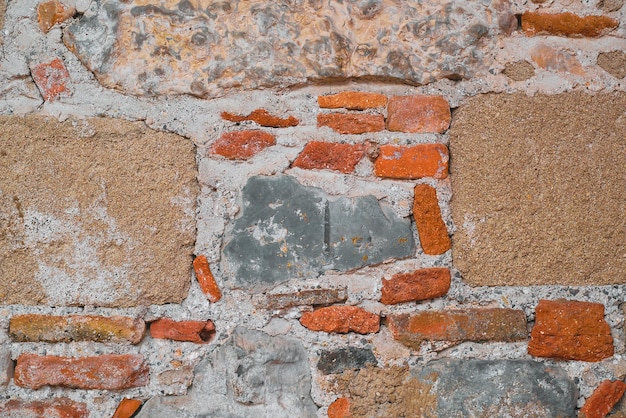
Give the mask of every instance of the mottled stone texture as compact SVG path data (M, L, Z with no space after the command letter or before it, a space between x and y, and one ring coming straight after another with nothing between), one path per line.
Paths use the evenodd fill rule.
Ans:
M195 232L195 204L198 191L194 146L184 138L147 129L143 124L107 119L92 119L62 123L40 117L0 117L0 278L0 302L4 304L30 304L128 306L180 302L186 295L189 283Z
M89 10L65 31L64 42L95 75L103 85L137 95L170 94L190 94L202 97L213 97L232 89L284 86L314 80L366 76L399 79L414 83L427 83L442 78L470 78L474 72L490 65L485 53L495 46L494 36L515 29L516 21L507 0L468 4L459 0L444 3L432 0L422 2L383 0L331 2L327 4L321 1L294 2L286 0L272 1L237 1L101 0L93 2Z
M626 161L626 121L622 115L626 104L626 93L588 95L583 93L568 93L553 96L501 95L487 95L476 97L457 110L450 134L450 150L453 160L450 170L454 194L451 202L453 219L457 229L453 239L453 260L466 281L473 285L597 285L626 283L626 224L623 219L626 208L626 165L620 162Z

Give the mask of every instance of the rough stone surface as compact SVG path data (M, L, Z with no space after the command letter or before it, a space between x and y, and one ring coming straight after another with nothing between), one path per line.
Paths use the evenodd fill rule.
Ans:
M238 285L264 288L292 278L313 278L328 270L346 271L368 265L377 264L389 259L398 259L408 257L413 253L414 246L410 224L407 219L400 218L372 195L350 199L344 197L334 200L318 189L303 186L289 176L268 177L256 176L250 178L243 190L243 214L236 220L233 230L226 233L223 265L225 273Z
M590 397L586 400L585 404L581 409L581 418L603 418L612 410L615 405L622 397L626 389L626 384L622 381L616 381L604 380L596 389Z
M0 0L0 45L2 45L4 41L3 40L3 31L5 18L6 8L6 0Z
M11 349L4 349L0 351L0 386L4 386L8 384L13 376L14 368L14 364L11 358Z
M262 295L256 295L253 299L255 306L269 310L284 309L295 306L318 305L330 305L336 303L341 303L346 301L348 296L346 289L307 289L294 293L269 293Z
M341 373L347 370L353 369L361 369L368 365L376 365L377 361L371 349L367 348L348 347L331 350L325 350L320 353L320 357L316 367L324 374L332 374Z
M353 172L356 166L365 154L366 150L364 144L350 144L330 143L318 141L311 141L305 145L303 150L292 164L293 167L298 167L306 169L327 169L339 171L347 174Z
M362 308L354 306L330 306L318 309L312 312L304 312L300 320L301 324L312 331L321 331L329 333L344 333L353 332L361 334L366 334L378 332L380 325L380 317L373 313L369 312Z
M85 418L89 417L89 411L85 403L76 402L68 398L57 398L53 399L40 401L29 401L13 399L0 406L0 413L4 416L9 416L13 418L53 417L68 418Z
M455 112L455 121L450 131L450 153L455 157L450 169L453 193L451 204L452 214L457 230L453 237L453 255L455 264L467 282L473 285L599 285L626 282L626 225L622 214L626 211L626 165L617 163L626 160L626 122L622 114L626 105L626 93L588 95L583 93L568 93L554 96L500 95L483 95L470 100Z
M311 378L306 351L301 342L293 338L277 336L272 337L260 331L249 330L239 327L233 333L219 348L206 356L196 368L194 382L186 396L152 398L145 403L136 418L165 418L178 417L193 418L208 417L223 418L268 416L280 418L289 418L293 417L315 418L317 409L311 398Z
M584 71L581 64L575 56L567 51L559 50L543 44L537 44L530 52L530 56L537 66L545 70L554 71L567 72L578 75L584 75Z
M274 116L264 109L258 109L245 116L238 115L227 112L222 112L221 115L222 119L237 123L245 121L253 121L261 126L277 128L297 126L299 124L299 120L292 116L285 118Z
M451 275L449 268L430 268L417 270L409 273L395 274L390 280L382 279L382 290L381 303L388 304L395 304L404 302L424 300L443 296L448 292L451 282Z
M626 77L626 52L622 51L613 51L609 52L603 52L598 55L597 64L603 69L615 77L619 79Z
M344 108L350 110L360 110L385 107L387 104L387 96L375 93L347 91L345 92L323 96L318 96L318 103L321 108L330 108L334 109L339 108Z
M605 12L611 12L619 10L624 4L624 0L600 0L598 3L598 7Z
M312 80L368 76L399 79L414 83L427 83L442 78L470 78L476 68L487 67L486 53L495 45L494 35L508 32L515 27L515 18L507 1L492 1L489 6L473 5L457 0L444 4L438 1L414 2L399 2L388 0L369 2L337 2L328 8L318 1L294 3L286 0L266 2L231 1L206 4L197 0L181 2L101 0L93 2L89 10L65 31L64 42L98 78L104 86L139 95L187 93L202 97L213 97L232 89L285 86Z
M535 75L535 72L533 67L529 62L525 61L519 61L512 63L507 63L504 68L503 73L513 81L524 81L529 79Z
M619 21L607 16L578 16L570 12L563 13L525 12L521 17L521 27L528 36L541 35L552 35L572 37L597 37L608 33L619 25Z
M67 7L57 0L53 0L41 3L37 7L38 22L40 29L46 34L55 24L60 23L68 19L74 15L76 9L69 7Z
M201 344L208 343L212 341L215 335L215 327L212 321L176 321L166 318L162 318L155 321L150 324L150 334L152 338L163 339L168 339L176 341L180 341L191 342Z
M195 232L195 207L198 190L194 148L190 142L178 136L151 131L142 124L108 119L90 119L60 123L47 118L31 116L26 118L0 117L0 277L0 301L5 304L29 304L131 306L180 302L186 295L189 283Z

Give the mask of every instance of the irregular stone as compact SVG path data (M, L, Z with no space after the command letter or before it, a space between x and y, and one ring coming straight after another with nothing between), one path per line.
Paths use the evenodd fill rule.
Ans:
M350 410L350 402L348 398L338 398L329 406L327 412L328 418L347 418L351 417Z
M382 279L382 292L381 303L388 304L395 304L405 302L431 299L443 296L448 292L451 282L451 275L449 268L430 268L417 270L409 273L394 274L390 280Z
M613 408L622 397L626 389L626 384L622 381L615 381L605 380L595 389L593 393L586 401L580 412L581 418L604 418Z
M528 347L528 353L534 356L571 360L590 361L598 361L612 356L614 351L613 340L610 327L604 318L604 305L596 303L561 300L556 301L540 300L535 310L536 314L535 324L531 333L531 337Z
M124 398L120 403L114 413L113 418L131 418L133 415L139 408L142 404L142 401L136 399L132 399Z
M201 289L208 298L210 302L215 303L221 299L222 294L210 269L206 256L200 255L194 259L193 265L195 274Z
M435 189L427 184L417 184L414 189L414 193L413 216L417 227L420 240L420 244L425 254L432 255L443 254L451 248L451 241L447 231L447 228L442 218Z
M149 369L142 356L129 354L123 355L103 355L91 357L74 358L53 356L41 356L33 354L22 354L18 357L15 369L14 381L16 385L31 389L38 389L44 386L57 386L80 389L120 390L144 386L149 383Z
M187 295L196 230L195 216L198 187L194 145L185 138L148 129L144 124L112 119L69 120L62 123L40 116L6 117L0 117L0 278L0 303L5 304L50 305L57 306L80 305L122 307L181 302Z
M301 324L307 328L314 331L323 331L329 333L344 333L353 332L361 334L365 334L378 332L380 325L380 317L359 307L353 306L331 306L318 309L312 312L304 312L300 320Z
M89 412L86 403L76 402L68 398L56 398L40 401L31 401L12 399L0 406L0 414L14 418L49 417L76 418L85 418L89 417Z
M166 318L162 318L150 323L150 334L152 338L163 339L170 339L175 341L192 342L200 344L208 343L212 341L215 335L215 327L212 321L176 321Z
M421 144L412 146L406 146L384 145L380 147L379 155L375 161L375 174L380 177L399 179L416 179L426 177L432 177L438 179L442 179L448 177L448 163L449 159L448 150L446 146L442 144Z
M521 26L527 36L544 35L553 35L571 37L598 37L607 34L618 26L619 22L616 20L607 16L587 16L581 17L569 12L552 14L541 12L524 12L521 17Z
M65 7L62 3L57 0L53 0L41 3L37 7L38 23L41 30L46 33L55 25L64 21L72 17L76 11L74 8Z
M543 44L538 44L530 51L530 55L533 61L542 69L563 72L567 72L578 75L584 75L585 73L579 61L571 54L565 51L555 49Z
M378 132L385 129L385 123L383 115L373 114L354 114L332 113L318 114L317 119L317 127L329 127L335 131L344 134L360 134L372 132Z
M456 230L453 239L453 259L464 280L473 286L594 285L626 283L626 225L621 214L626 210L626 164L606 164L612 161L626 161L624 142L626 131L622 109L626 108L626 93L601 94L566 93L552 96L517 94L494 94L477 96L455 111L455 122L450 130L450 152L454 157L454 174L451 178L453 194L450 207Z
M25 315L16 315L11 318L9 328L9 334L13 340L20 342L48 342L52 343L61 342L84 341L107 342L139 344L145 332L145 325L144 320L118 316L107 317L88 315L78 315L60 316L27 314Z
M413 96L393 96L389 98L389 102L387 108L388 113L387 124L388 131L396 131L412 133L442 133L448 129L451 121L451 113L449 104L445 98L441 96L430 96L417 95Z
M346 271L368 265L377 264L389 259L399 259L412 256L414 247L410 224L407 219L398 218L391 209L381 203L373 196L366 196L349 199L344 197L333 200L319 189L302 186L290 176L256 177L249 179L243 190L243 213L235 222L233 229L226 233L222 261L222 270L234 285L265 289L292 278L308 279L317 277L325 270Z
M599 53L597 60L597 64L603 69L615 77L619 79L626 77L626 52L618 50L615 51Z
M607 13L616 11L620 9L624 4L624 0L600 0L598 3L598 7L603 11Z
M365 154L365 146L362 144L354 144L331 143L319 141L311 141L306 144L303 150L292 164L292 166L307 169L327 169L339 171L346 174L352 173L359 162Z
M162 388L165 387L162 393L173 394L182 394L186 393L187 389L192 385L194 376L194 371L192 367L188 366L185 366L178 369L173 369L164 371L158 374L157 379Z
M296 306L317 305L330 305L336 303L341 303L346 301L348 296L346 289L307 289L292 293L280 293L278 294L270 293L263 295L255 295L252 300L256 307L271 310L285 309Z
M0 0L0 45L4 44L3 43L3 32L6 9L6 0Z
M504 68L503 73L513 81L524 81L533 77L535 73L534 69L532 65L526 61L519 61L512 63L507 63Z
M246 116L242 116L226 112L221 112L221 117L226 120L238 123L245 121L253 121L261 126L268 127L272 127L276 128L297 126L299 124L299 120L292 116L284 119L272 115L264 109L257 109Z
M367 348L348 347L331 350L325 350L320 353L320 357L317 366L318 370L323 374L335 374L344 372L346 370L363 368L367 365L376 365L377 361L371 349Z
M55 58L49 62L45 62L31 66L31 74L34 81L41 93L45 101L54 101L61 97L67 97L71 95L70 82L70 75L63 61L59 58Z
M387 104L387 97L382 94L364 92L349 91L317 97L319 108L330 108L334 109L338 108L342 108L350 110L360 110L385 107Z
M267 87L283 87L312 81L365 76L404 80L414 84L426 84L442 78L470 78L474 73L488 69L492 61L491 54L499 34L508 32L516 21L509 1L491 2L487 5L455 0L445 4L434 0L419 2L384 0L363 3L340 2L324 8L318 1L293 3L287 0L267 2L238 1L205 3L194 0L182 2L147 2L143 0L98 0L65 31L63 41L96 76L102 85L138 95L188 94L206 98L222 95L229 91Z
M8 384L13 376L14 370L14 364L11 357L11 349L5 349L0 351L0 386L4 386Z
M275 136L267 132L256 130L247 130L249 131L228 132L223 134L218 140L214 142L210 149L210 153L221 155L232 160L245 160L249 159L266 148L276 144Z
M177 416L189 418L212 417L221 418L270 416L280 418L300 417L305 418L316 418L317 409L311 397L311 377L308 361L308 353L299 340L281 336L272 337L260 331L253 331L238 327L229 338L215 350L207 355L196 368L194 381L186 396L168 396L154 397L146 402L136 418L168 418Z

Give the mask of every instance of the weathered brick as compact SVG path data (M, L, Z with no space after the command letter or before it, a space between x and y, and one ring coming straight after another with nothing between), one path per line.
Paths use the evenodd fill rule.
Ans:
M536 318L528 348L528 353L534 356L570 360L591 361L598 361L612 356L614 351L613 340L610 328L604 317L604 305L597 303L562 300L553 301L547 300L540 300L536 308Z
M328 418L351 418L350 409L350 402L348 398L338 398L329 406L328 411Z
M617 27L620 22L607 16L587 16L581 17L569 12L563 13L552 14L540 12L525 12L521 18L521 24L524 31L528 36L543 35L553 35L571 37L598 37L604 35Z
M534 62L542 69L563 72L567 72L581 76L585 74L581 64L575 56L566 51L555 49L544 44L539 44L530 50L530 55Z
M210 153L221 155L232 160L246 160L265 149L276 144L275 136L267 132L259 130L248 130L246 131L228 132L223 134L210 148Z
M424 184L415 185L414 193L413 216L417 227L421 245L425 254L434 255L443 254L451 248L451 241L447 231L446 225L443 221L437 198L436 190L431 186Z
M178 322L167 318L162 318L155 321L150 324L150 333L153 338L162 339L169 339L177 341L192 342L200 344L209 343L215 335L215 327L212 321L182 321Z
M48 315L27 314L13 316L10 321L9 332L12 339L19 342L60 342L83 341L112 342L128 342L134 344L140 343L145 331L145 322L141 319L135 319L127 317L115 316L110 317L83 315L58 316Z
M87 418L89 414L86 403L76 402L68 398L57 398L40 401L10 400L0 407L0 415L2 416L18 418L45 417L76 418Z
M448 177L448 166L449 156L447 147L442 144L420 144L413 146L403 146L385 145L381 146L378 158L375 161L375 174L380 177L399 179L416 179L426 177L432 177L438 179L442 179Z
M327 169L339 171L347 174L353 172L355 167L365 154L365 146L362 144L348 144L332 143L317 141L313 141L306 144L303 150L293 163L293 167L297 167L307 169Z
M206 256L200 255L194 259L193 264L195 274L202 291L207 297L210 302L214 303L220 300L222 296L221 291L210 269Z
M298 292L290 293L279 293L275 294L269 293L262 295L257 295L253 298L253 302L258 308L262 308L270 310L284 309L296 306L317 305L330 305L336 303L341 303L347 301L347 291L344 289L306 289Z
M389 315L387 325L395 339L408 346L416 349L425 341L445 341L458 343L465 341L515 341L527 339L526 318L524 312L520 310L497 308L475 309L440 311L426 311L415 314L407 314Z
M435 298L443 296L448 292L451 282L451 276L449 268L429 268L418 270L408 273L395 274L390 280L382 279L382 296L380 301L385 304L395 304L405 302L422 300Z
M39 4L37 8L38 22L40 29L46 34L55 24L60 23L72 17L75 13L75 9L67 7L57 0L44 2Z
M615 381L605 380L595 389L593 393L586 401L580 412L581 418L603 418L608 414L621 398L626 390L626 384L622 381Z
M378 132L385 129L384 116L377 114L352 114L331 113L327 114L319 114L317 118L317 123L318 127L328 127L342 134L360 134L372 132Z
M45 101L54 101L61 97L69 96L71 93L69 86L70 80L70 75L63 62L60 58L56 58L51 61L35 65L31 69L31 74L34 81L41 93Z
M221 115L222 119L237 123L245 121L253 121L264 127L272 127L276 128L297 126L299 124L299 120L291 115L287 118L282 118L271 115L266 109L257 109L246 116L242 116L227 112L222 112Z
M378 315L369 312L361 308L353 306L331 306L318 309L312 312L304 312L300 320L301 324L307 328L314 331L322 331L330 333L342 333L355 332L360 334L377 333L380 325L380 319Z
M417 95L413 96L393 96L389 98L388 108L387 129L390 131L396 131L414 133L441 133L448 129L451 119L451 113L449 104L445 98L441 96L430 96Z
M142 401L134 399L123 398L120 403L116 409L112 418L131 418L133 415L139 408L142 404Z
M387 97L382 94L363 92L348 91L330 95L322 96L318 96L318 103L321 108L330 108L334 109L339 108L344 108L350 110L362 110L372 108L376 108L385 107L387 104Z
M19 386L31 389L38 389L44 386L57 386L82 389L120 390L144 386L149 383L149 369L142 356L133 354L117 355L112 354L89 357L76 358L53 356L43 356L32 354L23 354L18 357L13 381Z

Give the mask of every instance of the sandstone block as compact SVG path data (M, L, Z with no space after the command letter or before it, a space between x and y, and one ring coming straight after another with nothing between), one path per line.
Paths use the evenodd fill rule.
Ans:
M34 81L41 93L45 101L54 101L61 97L66 97L71 94L70 83L70 75L63 61L59 57L50 61L34 65L31 69L31 74Z
M364 92L350 91L340 93L322 96L318 96L318 103L321 108L330 108L334 109L338 108L342 108L350 110L360 110L385 107L387 104L387 97L382 94Z
M360 134L372 132L378 132L385 129L385 124L383 115L371 114L351 114L330 113L326 114L319 114L317 117L317 127L329 127L335 131L344 134Z
M519 61L515 62L506 64L503 73L513 81L524 81L531 78L535 75L535 71L533 67L529 62L525 61Z
M56 398L42 401L29 401L13 399L0 406L0 413L4 416L17 418L38 417L51 417L74 418L89 418L89 413L86 403L76 402L68 398Z
M414 189L414 194L413 215L417 228L420 239L420 243L425 254L434 255L443 254L451 248L451 241L447 231L447 227L443 221L437 198L436 190L431 186L424 184L417 184Z
M194 259L193 265L196 277L203 293L206 295L210 302L215 303L221 299L222 295L221 291L210 269L206 256L200 255Z
M348 398L337 398L328 408L328 418L351 418L350 409L350 402Z
M620 22L607 16L578 16L570 12L552 14L540 12L526 12L522 14L521 21L522 28L527 36L544 35L552 35L572 37L598 37L606 34L617 27Z
M414 133L442 133L448 129L451 121L451 113L449 104L445 98L441 96L391 96L387 108L388 113L387 124L388 131L396 131Z
M581 418L604 418L613 408L622 397L626 389L626 384L622 381L615 381L605 380L595 389L593 393L586 401L580 412Z
M598 55L597 64L603 69L615 77L619 79L626 77L626 52L618 50L614 51L601 53Z
M215 337L215 327L212 321L181 321L177 322L167 318L162 318L150 323L150 334L152 338L163 339L170 339L175 341L192 342L200 344L209 343Z
M328 169L342 172L348 174L353 172L355 167L365 154L365 146L362 144L353 144L330 143L318 141L313 141L306 144L303 150L292 164L293 167L298 167L306 169Z
M322 331L330 333L344 333L353 332L361 334L375 333L378 332L380 325L380 317L361 308L353 306L332 306L318 309L312 312L304 312L300 320L301 324L312 331Z
M432 177L438 179L442 179L448 177L448 163L449 159L448 150L446 146L442 144L420 144L413 146L406 146L384 145L380 147L380 153L378 157L375 161L375 174L380 177L399 179L416 179L424 177Z
M213 144L210 149L210 153L217 154L232 160L245 160L249 159L266 148L276 144L275 136L267 132L256 130L229 132L225 133L217 140Z
M367 348L348 347L331 350L325 350L320 353L320 357L317 366L318 370L323 374L332 374L341 373L347 370L354 370L363 368L369 365L377 366L377 361L371 349Z
M299 120L291 115L287 118L282 118L271 115L266 109L258 109L245 116L238 115L228 112L222 112L221 117L226 120L238 123L245 121L253 121L261 126L277 128L298 126Z
M141 400L124 398L120 403L116 409L112 418L131 418L133 415L139 408L142 404Z
M38 23L41 30L46 33L55 25L64 21L72 17L75 12L74 8L67 7L57 0L52 0L50 1L42 2L37 7Z
M450 270L447 268L430 268L417 270L409 273L394 274L390 280L382 279L382 296L380 301L385 304L395 304L405 302L431 299L443 296L448 292L451 282Z

